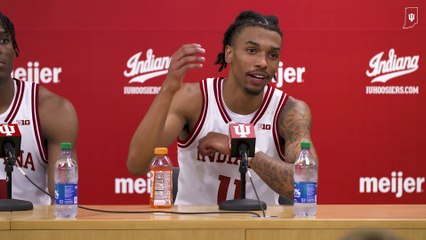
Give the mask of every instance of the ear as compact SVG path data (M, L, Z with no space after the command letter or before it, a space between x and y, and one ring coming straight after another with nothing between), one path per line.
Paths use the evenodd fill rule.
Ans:
M225 50L225 60L227 64L230 64L232 62L233 50L231 46L230 45L226 45Z

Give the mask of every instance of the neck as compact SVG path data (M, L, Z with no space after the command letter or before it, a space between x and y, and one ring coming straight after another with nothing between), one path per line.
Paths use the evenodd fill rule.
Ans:
M223 85L223 98L224 102L229 109L233 112L238 114L245 115L250 114L256 111L260 106L262 102L263 98L263 92L256 95L250 94L245 91L242 87L237 85L236 81L232 81L228 79L225 79Z
M13 87L14 82L13 82L12 78L8 78L10 79L0 79L0 114L6 111L13 99L14 95L14 85Z

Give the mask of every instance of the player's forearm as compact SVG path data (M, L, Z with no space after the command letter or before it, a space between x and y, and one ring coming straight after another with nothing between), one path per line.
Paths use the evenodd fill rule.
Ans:
M133 174L138 175L144 174L148 172L150 163L153 156L153 150L158 144L162 135L169 109L175 92L165 89L160 92L154 100L151 106L138 127L132 138L129 149L129 153L127 163L128 170Z
M262 152L258 152L255 156L250 162L250 168L252 168L267 185L282 196L287 198L291 200L293 199L294 183L293 173L294 169L294 165L282 161L278 159L273 159L268 156Z

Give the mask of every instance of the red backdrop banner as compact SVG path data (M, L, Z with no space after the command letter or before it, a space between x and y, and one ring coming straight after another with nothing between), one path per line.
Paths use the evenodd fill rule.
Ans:
M149 197L146 176L131 176L126 169L128 146L132 135L159 89L166 73L172 53L183 43L200 43L206 50L206 64L202 70L194 70L187 75L186 81L197 82L206 77L226 76L226 71L218 74L218 67L213 64L217 54L221 51L223 34L241 10L249 9L278 16L284 37L280 68L277 73L277 80L271 84L308 103L313 115L312 137L320 159L318 193L318 203L426 203L425 184L426 166L426 76L424 60L426 56L426 21L422 20L426 14L424 1L339 1L335 0L317 1L247 0L189 1L106 1L96 0L53 1L1 0L0 10L14 21L21 54L15 61L14 76L21 79L38 82L50 90L69 99L77 110L80 126L77 146L80 167L79 198L81 204L147 204ZM176 166L176 144L168 150Z

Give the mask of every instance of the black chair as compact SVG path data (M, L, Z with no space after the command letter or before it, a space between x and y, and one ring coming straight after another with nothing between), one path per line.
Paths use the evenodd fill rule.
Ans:
M173 191L173 204L175 201L178 190L178 181L179 171L179 167L173 167L172 183Z

